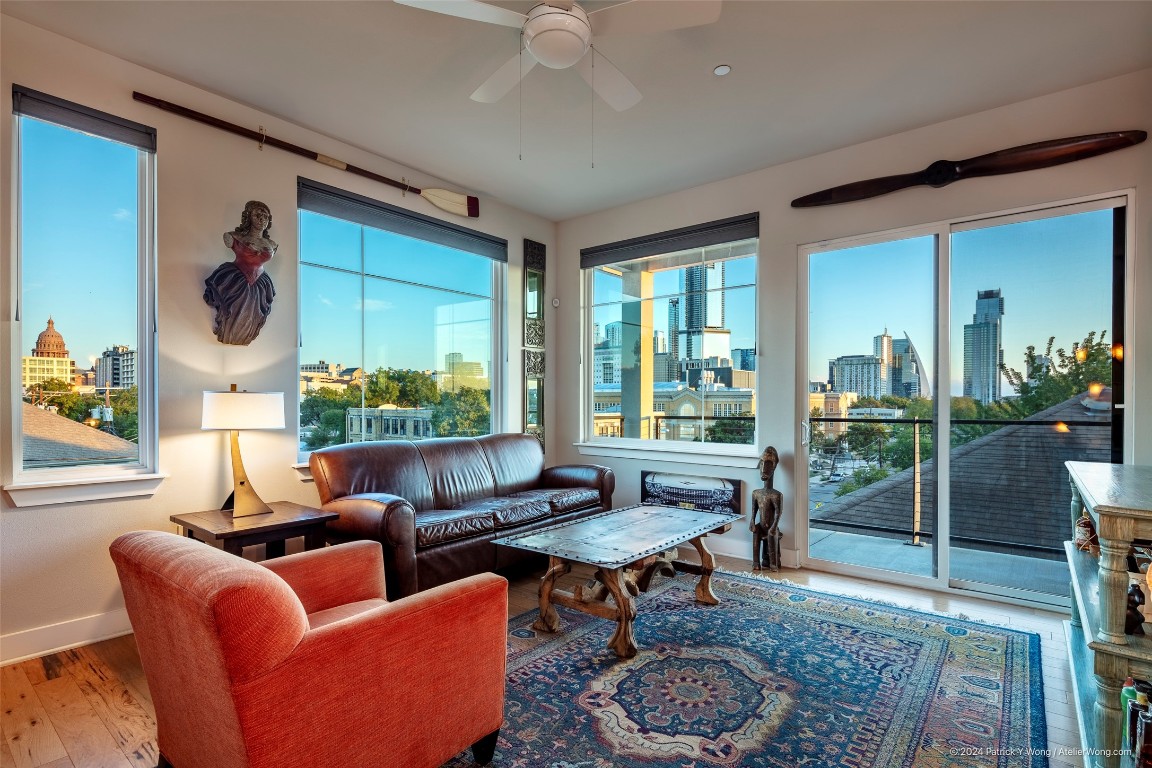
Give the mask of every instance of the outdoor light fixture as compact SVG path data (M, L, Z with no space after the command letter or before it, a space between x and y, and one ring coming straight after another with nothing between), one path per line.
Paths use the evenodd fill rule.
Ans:
M568 10L552 7L542 3L530 10L523 26L524 45L536 60L548 68L563 69L573 66L587 53L591 43L592 31L586 13L575 4Z
M231 508L227 501L222 509L231 509L234 518L267 513L274 511L258 496L250 484L242 462L238 439L238 431L257 429L268 430L285 428L283 392L256 392L238 391L234 383L229 392L203 392L202 430L230 430L231 459L234 482Z

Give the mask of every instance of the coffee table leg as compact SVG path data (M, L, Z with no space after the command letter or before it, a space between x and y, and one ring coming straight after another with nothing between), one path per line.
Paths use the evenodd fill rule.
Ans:
M598 579L606 586L616 605L616 617L617 627L607 645L621 658L633 658L637 652L633 628L633 623L636 613L634 601L627 588L622 568L607 569L601 568L597 571Z
M720 602L712 591L710 582L712 573L715 567L715 559L704 543L702 535L692 539L691 543L698 552L701 566L700 578L695 589L695 595L696 601L714 606Z
M532 624L532 628L539 631L552 632L558 631L560 625L558 615L552 603L551 598L556 579L560 576L568 573L571 569L570 563L558 557L550 556L548 570L542 580L539 589L540 614L537 620Z

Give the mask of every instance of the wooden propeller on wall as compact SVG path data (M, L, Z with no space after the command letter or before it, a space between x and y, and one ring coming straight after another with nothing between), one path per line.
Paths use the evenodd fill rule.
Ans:
M843 203L872 198L907 188L923 185L939 188L963 179L1020 172L1045 168L1107 153L1143 142L1147 137L1147 131L1132 130L1072 137L1041 142L1006 149L961 161L938 160L919 172L875 178L835 187L798 198L791 202L792 208L804 208Z

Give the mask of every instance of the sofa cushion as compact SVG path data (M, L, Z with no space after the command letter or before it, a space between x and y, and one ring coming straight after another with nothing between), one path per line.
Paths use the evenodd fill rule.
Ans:
M600 501L600 492L594 488L568 488L564 489L540 489L524 491L510 495L514 499L531 499L548 503L551 515L558 515L598 505Z
M476 438L476 442L482 450L491 468L495 483L494 496L510 496L518 492L538 487L544 467L544 455L540 442L535 436L521 433L499 433Z
M484 453L475 438L449 438L420 441L413 444L419 453L429 478L435 509L450 509L460 504L476 499L496 496L493 475Z
M438 509L415 513L416 547L419 549L495 531L493 518L490 510L448 510Z
M526 498L495 497L497 498L478 499L456 506L454 510L472 512L486 512L491 514L495 529L501 529L516 526L536 520L547 518L552 514L550 506L546 500Z

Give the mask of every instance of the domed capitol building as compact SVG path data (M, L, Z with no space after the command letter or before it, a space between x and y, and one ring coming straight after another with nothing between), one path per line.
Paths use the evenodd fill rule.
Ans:
M55 327L54 320L49 316L46 328L39 334L31 356L22 357L22 385L25 391L30 387L52 379L60 379L71 383L75 372L75 362L70 356L62 335Z

